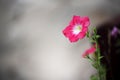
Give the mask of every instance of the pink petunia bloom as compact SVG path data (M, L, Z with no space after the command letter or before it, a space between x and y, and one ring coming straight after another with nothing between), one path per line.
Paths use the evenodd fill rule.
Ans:
M86 50L82 55L83 59L84 58L89 55L95 53L96 49L95 46L92 46L92 47Z
M80 39L84 38L85 37L88 30L88 27L90 24L89 18L87 17L73 16L73 18L70 22L68 26L63 30L63 34L68 38L69 38L70 42L75 42L79 40Z

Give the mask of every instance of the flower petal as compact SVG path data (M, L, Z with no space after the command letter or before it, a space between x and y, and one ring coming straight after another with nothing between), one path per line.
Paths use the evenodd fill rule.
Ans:
M79 40L79 37L75 35L73 35L69 38L70 42L75 42Z
M70 25L73 25L80 24L80 16L73 16L73 18L70 22Z
M72 26L68 26L63 30L63 34L67 37L70 37L72 34Z
M82 54L82 58L83 56L84 58L89 55L95 53L96 49L93 45L92 47L86 50L85 53Z
M68 26L63 30L63 34L68 38L69 38L70 42L75 42L79 40L80 39L84 38L85 37L88 30L89 23L90 25L89 18L88 17L84 17L76 16L77 15L73 16L73 17Z
M88 27L90 24L89 18L87 16L85 17L81 17L81 24L86 27Z
M78 36L79 39L81 39L85 37L86 35L86 33L82 32L80 32Z

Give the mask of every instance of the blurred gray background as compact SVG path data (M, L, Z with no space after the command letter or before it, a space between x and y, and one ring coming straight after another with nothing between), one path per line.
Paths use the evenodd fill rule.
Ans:
M87 60L82 58L81 55L86 49L90 47L90 43L86 38L76 43L71 43L66 39L62 33L62 30L67 26L73 15L88 16L89 16L91 21L90 29L90 31L93 26L96 26L107 20L108 20L115 16L119 15L120 11L120 0L0 0L0 80L88 80L91 75L95 73L95 70L90 64Z

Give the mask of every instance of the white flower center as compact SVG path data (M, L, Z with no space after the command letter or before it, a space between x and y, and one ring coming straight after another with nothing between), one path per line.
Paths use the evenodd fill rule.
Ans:
M82 26L80 25L76 25L73 29L73 34L77 34L76 35L80 33L82 29Z

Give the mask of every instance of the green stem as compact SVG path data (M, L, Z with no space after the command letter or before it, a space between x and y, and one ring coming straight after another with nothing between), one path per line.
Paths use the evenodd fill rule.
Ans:
M106 80L104 79L105 75L103 77L103 70L104 70L102 65L101 64L101 56L99 47L98 38L99 38L97 34L96 29L94 29L94 32L91 38L88 31L87 36L87 38L95 43L96 51L96 58L94 62L93 60L93 64L95 64L97 66L95 67L98 72L98 80Z
M100 53L100 49L99 48L97 38L96 40L96 47L97 59L97 65L98 75L98 77L99 75L98 80L101 80L101 70L100 72L101 68L100 57L101 56Z
M101 57L99 46L97 35L96 29L95 31L94 29L94 36L93 34L94 38L96 47L96 54L97 62L96 66L97 64L98 75L98 77L99 75L98 80L102 80L101 73L101 64L100 59L101 61L100 57Z

